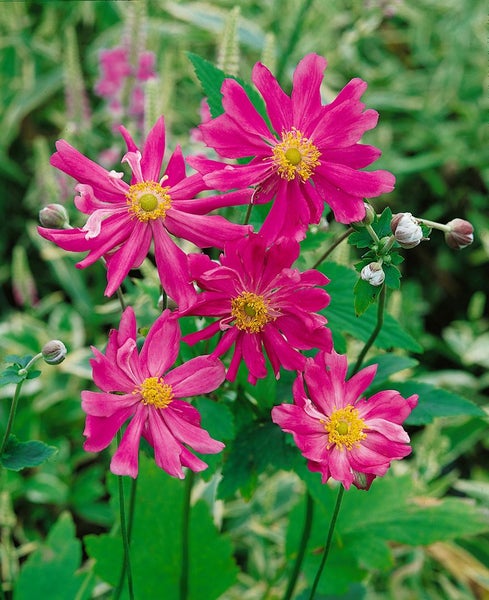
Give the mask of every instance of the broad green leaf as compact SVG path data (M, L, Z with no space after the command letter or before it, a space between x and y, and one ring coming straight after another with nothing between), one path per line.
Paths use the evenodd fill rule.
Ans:
M432 422L435 417L470 416L484 416L485 414L481 408L471 401L455 393L447 391L443 389L434 387L430 384L412 380L408 382L401 382L395 386L404 397L414 394L419 394L418 404L406 421L406 423L413 425L423 425Z
M382 286L373 286L363 279L359 278L353 288L355 313L357 317L362 315L367 310L371 304L375 303L382 288Z
M224 403L220 402L219 403L205 397L200 397L194 402L201 415L202 419L202 427L208 431L211 436L220 441L234 438L234 421L232 412Z
M419 363L416 359L406 356L398 355L391 353L387 353L376 356L369 360L363 365L364 367L373 364L377 364L377 369L375 378L370 389L376 389L385 384L390 377L392 375L406 369L414 368ZM398 386L398 382L392 385L396 390Z
M376 306L372 306L358 318L355 313L352 295L352 290L357 280L357 274L353 269L331 262L325 262L317 268L331 280L326 288L331 297L330 305L321 312L326 316L334 338L335 348L342 353L346 350L343 334L349 334L364 342L367 341L376 324L377 314ZM419 353L422 349L414 338L404 330L400 324L389 314L385 314L383 327L375 341L375 346L383 349L400 348Z
M153 461L141 455L140 462L134 520L131 542L131 560L135 597L140 598L178 598L182 559L182 522L185 488L187 482L172 478L157 467ZM207 504L200 500L191 508L190 521L189 593L188 600L214 600L236 581L237 568L232 557L233 549L228 538L217 531L213 523ZM91 535L84 538L88 554L95 560L95 573L105 581L115 586L118 582L122 557L122 540L107 534L97 536ZM218 573L220 577L210 577L212 573Z
M84 581L88 576L82 576L76 573L80 567L82 556L81 542L76 537L74 524L70 514L64 511L52 528L45 542L31 554L21 569L19 577L16 583L13 596L14 600L29 600L45 598L51 600L63 600L72 599L83 600L91 597L91 589L94 585L89 581Z
M18 471L27 467L32 467L37 466L44 462L55 453L57 452L57 448L46 444L40 441L19 442L15 436L11 435L8 440L6 447L0 459L1 465L10 470Z

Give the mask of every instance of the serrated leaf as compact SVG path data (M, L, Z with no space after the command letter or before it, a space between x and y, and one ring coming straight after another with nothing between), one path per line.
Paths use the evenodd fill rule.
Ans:
M83 600L91 597L91 589L93 585L88 580L91 576L90 574L84 577L76 573L80 567L82 556L81 542L76 537L74 524L70 514L64 511L52 528L45 542L31 554L22 567L14 591L13 600L31 600L35 598L48 598L52 600L65 600L69 598ZM81 591L82 587L86 588Z
M363 279L359 278L353 288L355 313L357 317L362 315L369 307L372 304L376 301L383 286L373 286Z
M24 468L38 466L44 462L55 453L57 452L57 448L38 441L19 442L15 436L11 435L8 440L7 444L1 457L0 462L5 468L16 471L22 470Z
M384 237L392 235L390 225L392 218L392 212L390 208L386 207L380 216L375 216L374 220L370 225L380 239ZM348 243L359 248L369 248L375 243L368 231L365 227L361 227L349 236Z
M427 383L410 380L412 381L396 383L396 387L402 395L406 397L415 394L419 394L418 404L406 421L407 424L416 425L422 425L430 423L437 417L470 416L484 416L485 412L478 406L468 399L455 393L433 386Z
M399 289L400 287L401 272L395 265L383 263L383 268L385 275L385 285L392 289Z
M183 508L186 482L172 478L156 466L154 462L141 455L140 460L136 502L131 541L131 560L135 597L140 598L174 598L179 598L182 558L182 544L181 537ZM232 557L233 549L227 536L219 533L214 526L208 507L202 500L191 508L189 529L190 533L189 580L188 600L214 600L234 583L237 575L237 568ZM94 568L97 575L113 586L117 585L122 559L122 540L108 534L86 536L84 540L88 554L96 561ZM210 573L218 573L219 577L209 577Z
M24 380L26 376L18 375L17 371L11 370L13 371L4 371L0 376L0 386L11 384L17 384Z
M208 61L193 53L188 52L187 55L193 66L197 77L202 86L204 93L206 96L210 111L213 118L223 114L222 97L221 90L222 84L225 79L234 79L244 88L250 100L255 108L268 123L268 118L264 102L260 95L251 85L239 78L226 73Z

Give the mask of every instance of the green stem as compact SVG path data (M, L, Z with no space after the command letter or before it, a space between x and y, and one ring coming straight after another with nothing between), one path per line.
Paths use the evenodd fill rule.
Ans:
M10 410L5 432L3 438L0 448L0 456L2 456L8 441L13 424L18 404L23 383L24 383L25 379L22 379L16 386ZM30 361L23 371L27 372L28 368L43 354L39 354Z
M306 549L311 530L312 524L314 506L314 502L310 494L307 492L306 501L306 511L303 530L293 570L283 600L291 600L297 581L305 554Z
M340 509L343 496L345 490L342 484L339 489L335 507L333 515L331 520L324 552L322 558L321 562L319 567L309 596L309 600L313 600L314 596L324 568L330 549L332 541L334 531L336 523Z
M120 287L118 287L116 292L121 308L121 309L123 313L126 307L125 301Z
M345 232L338 237L326 251L314 264L311 268L316 269L333 251L338 245L348 238L350 234L354 232L353 228L348 228Z
M294 49L300 37L304 23L305 16L312 4L312 0L305 0L302 5L297 15L296 21L292 29L286 46L283 52L282 51L280 57L276 71L276 77L279 82L283 75L287 61Z
M377 316L377 320L376 325L371 335L365 344L362 350L359 355L352 372L351 375L353 375L358 372L369 349L370 349L378 335L383 325L384 319L384 314L386 299L386 288L385 284L384 284L379 295L378 304Z
M122 570L118 586L114 594L114 600L118 600L121 594L124 579L127 574L128 591L130 600L134 600L133 584L130 557L128 530L126 526L125 503L124 485L122 476L117 476L118 480L119 499L120 519L121 534L122 536L124 557L123 561ZM121 432L117 431L117 443L120 444L121 438Z
M186 481L182 519L182 536L181 534L182 544L181 571L180 580L180 600L187 600L188 596L189 566L189 532L191 503L191 493L194 480L194 472L189 470L186 477Z
M253 206L253 202L250 202L248 205L247 210L243 224L244 225L248 225L251 214L251 211Z

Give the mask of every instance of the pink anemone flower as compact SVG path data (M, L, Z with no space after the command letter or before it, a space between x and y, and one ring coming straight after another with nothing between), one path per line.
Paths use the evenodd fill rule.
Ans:
M360 489L369 489L374 477L385 475L392 460L402 459L410 453L409 437L401 425L417 404L417 394L405 399L395 390L380 391L367 399L360 397L371 383L376 373L377 365L368 366L347 380L347 357L332 351L331 353L319 352L314 359L308 359L303 373L295 380L293 388L294 404L282 404L272 409L272 420L285 431L292 434L295 442L308 463L309 470L321 473L323 483L332 478L342 483L346 490L353 484Z
M306 358L300 351L318 348L330 350L332 346L331 332L326 326L326 317L315 313L329 304L329 296L322 287L330 281L319 271L311 270L302 273L291 267L299 254L299 244L293 240L284 238L269 246L264 238L258 234L252 234L247 238L227 244L221 259L221 264L216 264L205 255L189 255L190 271L202 291L197 302L186 314L214 317L219 319L200 331L184 336L183 341L193 344L219 333L223 334L213 353L219 357L234 345L234 353L226 376L231 382L235 379L240 362L244 361L249 371L248 380L253 383L267 375L265 352L268 357L276 377L279 377L280 365L289 371L303 368Z
M368 85L359 78L352 79L330 104L322 105L320 89L327 60L315 54L309 54L302 58L295 71L291 96L287 96L269 70L260 62L253 67L252 80L264 99L270 126L252 104L243 87L234 79L226 79L221 86L224 114L200 126L204 141L221 156L232 159L253 157L249 164L232 166L198 157L189 157L189 163L202 173L206 181L212 188L224 190L248 186L255 186L253 202L262 203L276 197L261 231L270 241L281 235L294 236L300 242L309 223L319 223L326 202L332 209L336 220L342 223L349 223L363 219L365 212L363 198L372 198L393 190L395 179L391 173L383 170L366 172L360 170L374 162L382 153L375 147L358 143L363 134L377 125L378 113L372 109L364 111L365 105L359 100Z
M102 257L106 259L108 284L105 291L108 296L113 294L131 269L139 267L148 253L152 242L159 275L164 289L182 308L189 306L195 298L195 292L189 277L186 255L170 235L187 240L201 248L215 246L222 248L226 240L239 238L249 232L251 228L231 223L221 216L205 214L217 208L246 203L249 199L249 191L195 198L206 187L200 174L186 176L184 158L178 146L170 158L164 176L159 177L165 148L165 130L162 116L149 133L141 153L124 127L120 129L129 149L122 160L131 166L133 174L130 185L122 180L123 173L109 172L83 155L64 140L56 142L57 151L51 158L51 164L80 182L75 189L80 193L75 199L76 208L90 216L83 227L62 230L39 228L40 235L66 250L78 252L88 251L88 255L76 265L83 269Z
M82 408L87 414L84 434L87 438L84 445L86 451L99 452L108 446L125 421L129 421L118 448L111 460L111 472L121 475L137 476L140 438L144 437L154 449L156 464L172 476L184 479L183 465L198 473L208 465L189 451L188 446L199 452L213 454L221 451L225 444L211 438L200 426L200 415L195 407L181 399L213 391L224 381L225 369L219 359L211 356L198 356L171 370L179 352L181 335L176 315L166 309L152 326L139 354L136 341L136 322L133 309L129 306L122 315L119 330L111 330L105 354L92 347L95 357L91 361L94 382L102 391L82 391Z

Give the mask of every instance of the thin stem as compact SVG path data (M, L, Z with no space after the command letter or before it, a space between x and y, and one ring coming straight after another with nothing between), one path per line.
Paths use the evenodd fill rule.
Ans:
M126 306L122 291L120 287L118 287L116 293L123 313L126 307Z
M297 581L305 554L309 537L311 531L314 507L314 502L310 494L307 492L306 501L306 510L303 530L293 570L283 600L291 600Z
M194 472L189 470L187 474L186 480L182 520L182 536L181 534L182 544L181 571L180 578L180 600L187 600L188 596L189 568L189 556L190 552L189 543L189 532L191 503L191 493L194 480Z
M248 225L251 214L251 211L253 206L253 202L250 202L248 205L247 210L243 224L244 225Z
M17 383L12 402L10 409L9 415L6 428L0 448L0 456L2 456L8 441L13 424L20 396L21 389L24 381L23 379Z
M380 293L378 301L377 320L376 325L370 336L359 355L352 372L352 376L353 375L358 372L369 349L370 349L378 335L383 325L384 319L384 315L386 299L386 287L384 284Z
M137 484L138 479L137 478L131 479L131 486L129 504L129 512L127 522L127 534L129 542L131 542L132 530L134 518L135 502L136 498Z
M287 44L283 52L282 51L280 57L276 71L276 78L280 81L284 72L287 60L292 53L300 37L306 14L312 4L312 0L305 0L302 5L297 15L296 21L292 28Z
M322 558L321 562L319 567L309 596L309 600L313 600L314 596L324 568L330 549L332 541L334 531L344 493L344 487L340 486L339 490L333 515L331 520L324 552Z
M326 251L314 264L311 268L316 269L333 251L338 245L348 238L350 234L354 232L353 228L349 228L336 239Z
M128 591L130 600L134 600L133 584L130 557L130 553L128 531L126 526L125 503L124 485L122 476L117 476L118 480L119 499L120 519L121 534L122 536L124 557L121 574L118 586L114 594L114 600L118 600L121 594L124 579L127 574ZM121 438L121 434L119 430L117 433L117 443L120 444Z
M374 241L374 242L378 244L380 240L377 234L373 228L371 224L367 224L369 225L365 225L365 228Z
M449 232L451 228L447 225L436 222L422 218L416 218L419 223L424 225L433 229L436 229L445 232Z

